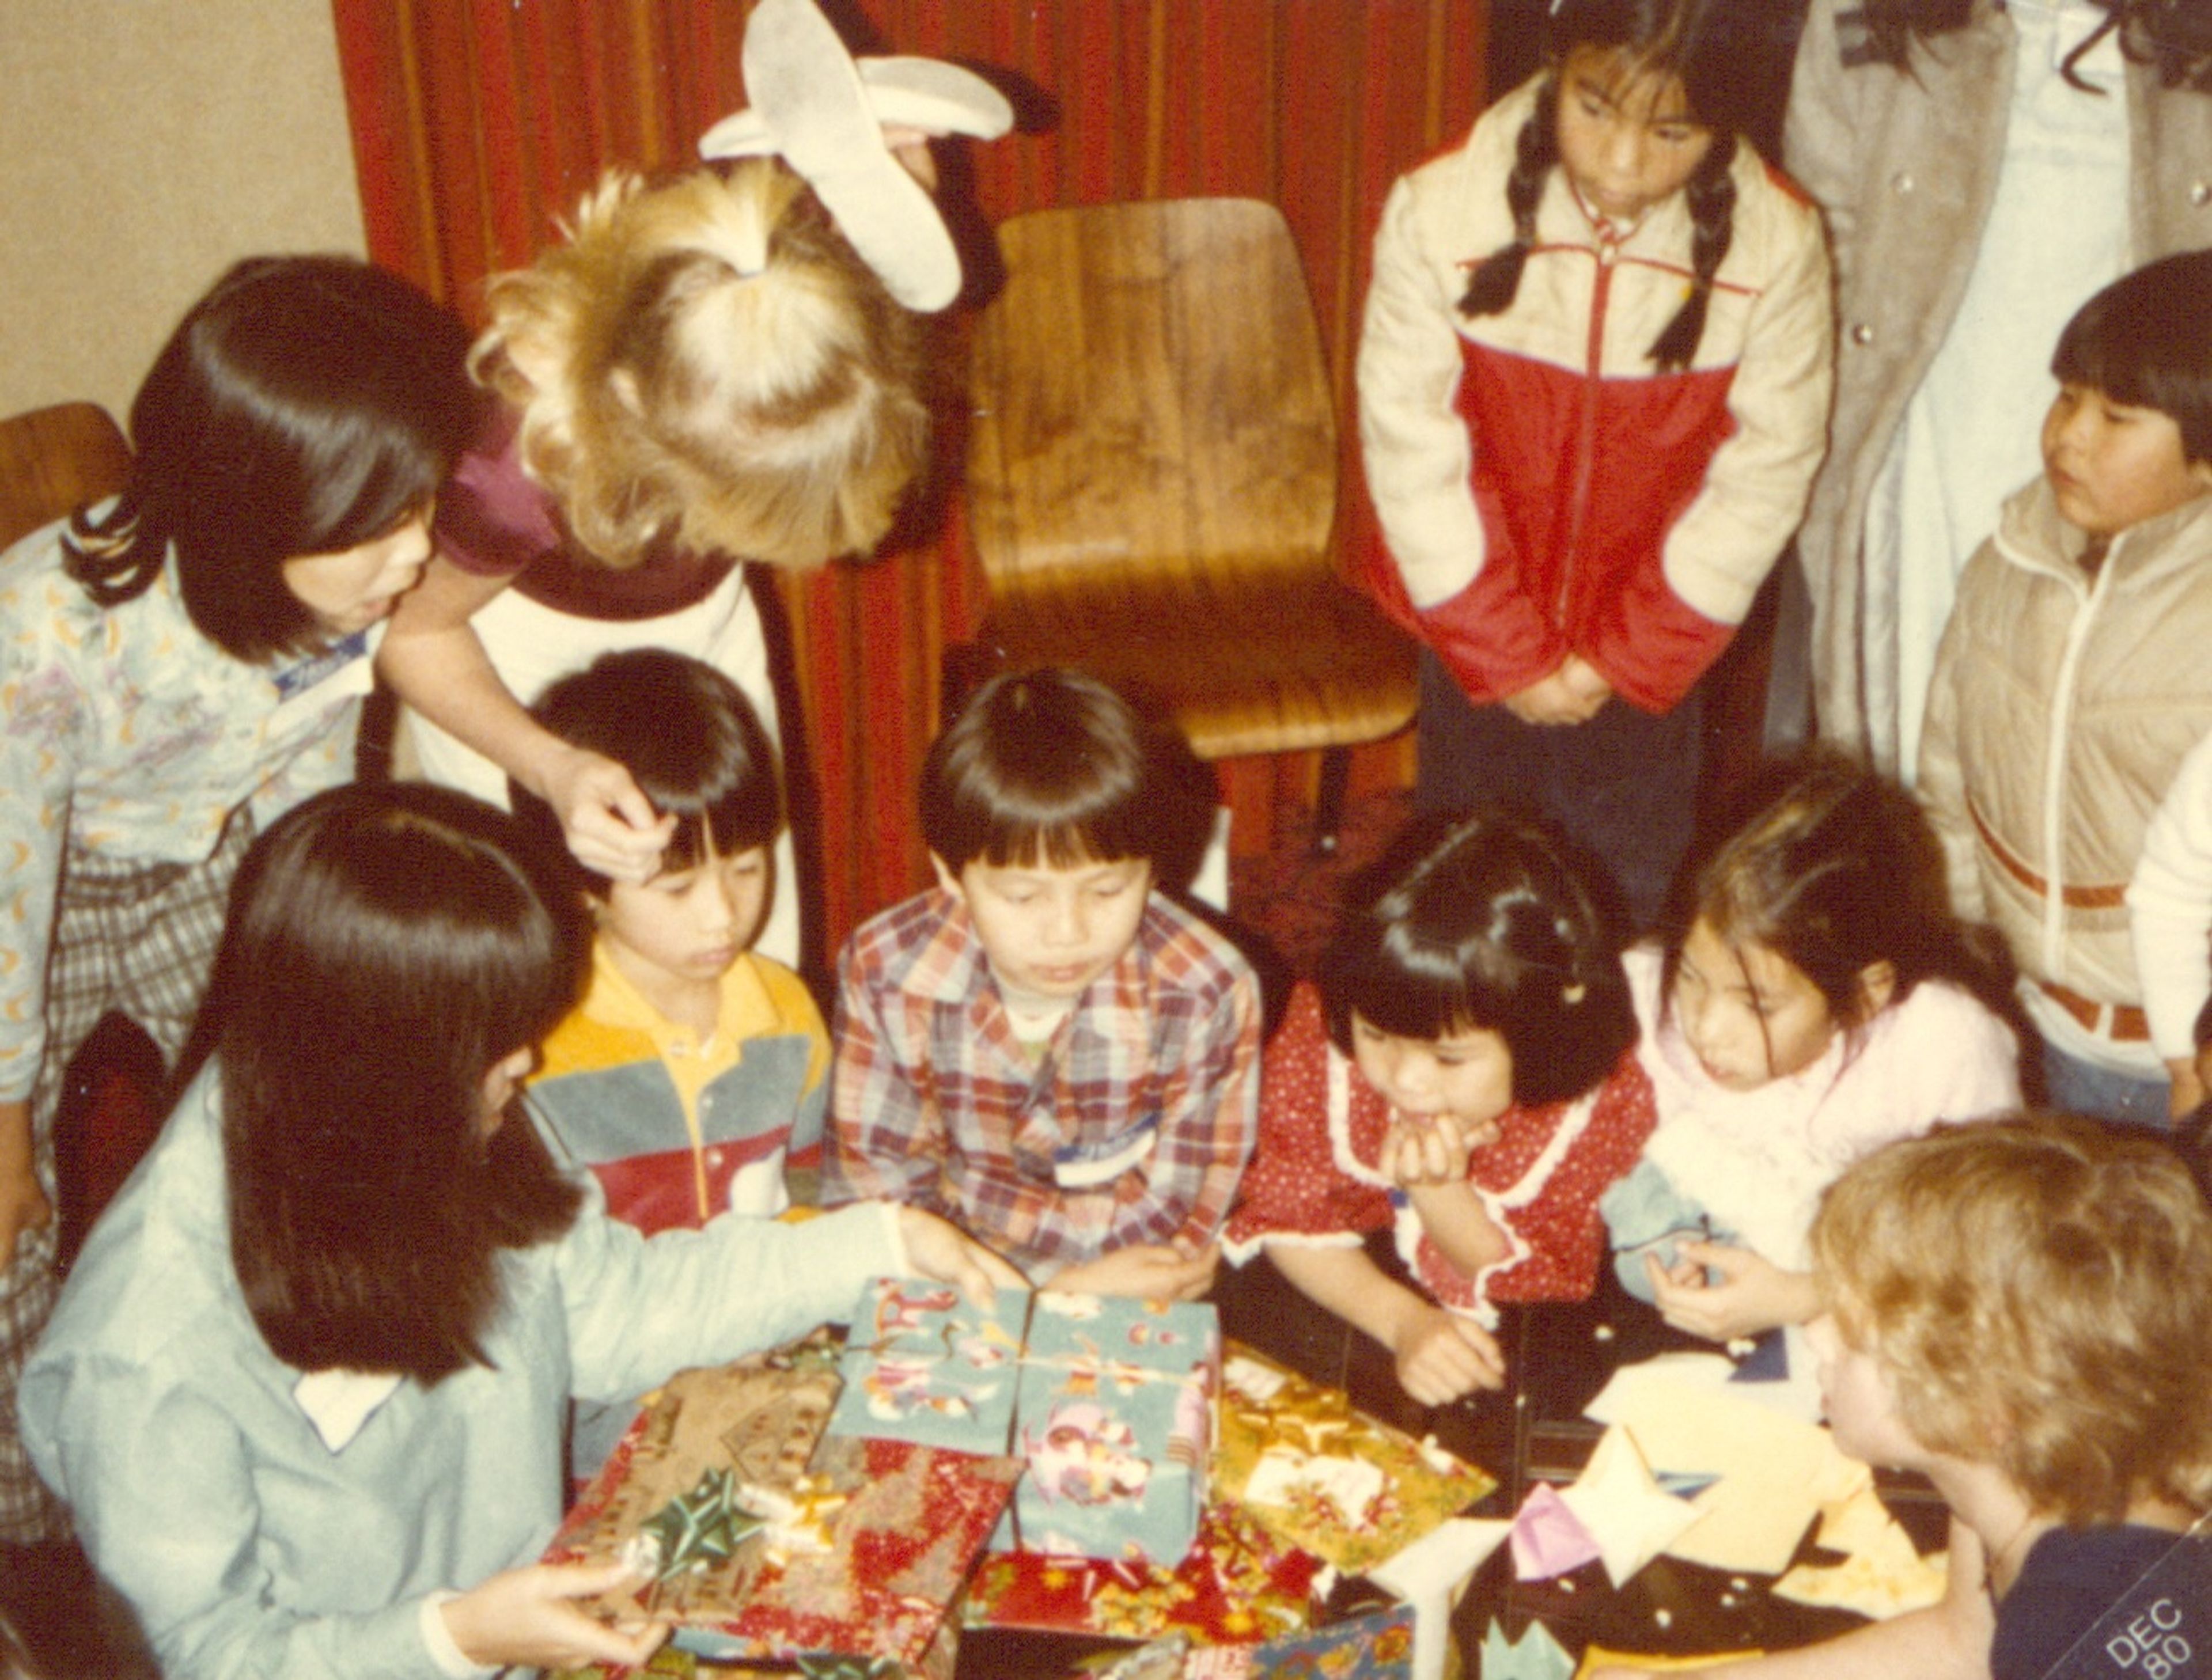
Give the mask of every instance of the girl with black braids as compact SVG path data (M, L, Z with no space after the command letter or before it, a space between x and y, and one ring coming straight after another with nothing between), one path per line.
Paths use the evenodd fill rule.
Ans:
M1724 648L1798 519L1822 448L1831 361L1828 270L1817 215L1738 137L1757 90L1737 13L1723 0L1563 0L1552 19L1547 70L1483 116L1462 145L1400 180L1383 213L1357 373L1366 471L1391 565L1369 568L1384 599L1425 641L1419 794L1425 809L1464 809L1489 798L1532 798L1608 864L1639 924L1651 919L1690 836L1699 751L1696 681Z

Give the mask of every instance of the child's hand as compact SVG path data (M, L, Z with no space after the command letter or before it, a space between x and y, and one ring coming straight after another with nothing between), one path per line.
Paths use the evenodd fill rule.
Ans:
M1671 1272L1648 1254L1644 1261L1656 1305L1667 1324L1689 1333L1718 1342L1750 1335L1783 1325L1807 1321L1817 1313L1818 1301L1809 1274L1785 1271L1749 1250L1726 1244L1690 1240L1680 1245L1676 1265ZM1708 1271L1720 1275L1719 1283L1706 1283Z
M1523 722L1533 725L1570 725L1584 720L1578 698L1557 670L1523 688L1502 698L1500 703Z
M1561 665L1557 674L1567 688L1588 707L1583 719L1595 715L1614 694L1613 686L1595 666L1578 654L1570 654Z
M1393 1115L1377 1154L1377 1170L1401 1187L1457 1183L1465 1180L1471 1151L1495 1142L1500 1134L1496 1120L1470 1124L1448 1113L1418 1119Z
M36 1174L27 1101L0 1102L0 1271L11 1265L18 1243L26 1234L46 1227L54 1213Z
M1172 1244L1127 1245L1093 1260L1065 1269L1052 1279L1049 1287L1060 1290L1158 1301L1196 1301L1211 1289L1219 1258L1218 1244L1210 1243L1191 1255Z
M988 1307L996 1288L1026 1288L1028 1280L1008 1261L939 1216L908 1204L898 1210L902 1236L910 1265L923 1277L957 1286L975 1307Z
M613 1624L599 1620L574 1603L640 1580L633 1565L617 1564L534 1565L501 1573L440 1606L448 1631L465 1657L485 1667L579 1668L599 1665L640 1667L667 1638L669 1624L659 1622Z
M568 847L580 864L612 879L639 884L658 872L662 852L674 832L674 818L656 813L624 766L601 755L572 748L564 749L544 773L540 795L561 821Z
M1424 1302L1418 1310L1407 1315L1392 1343L1397 1376L1407 1394L1423 1405L1435 1406L1452 1403L1479 1389L1498 1390L1504 1386L1505 1372L1502 1354L1495 1340L1478 1325L1463 1317Z
M2170 1080L2169 1119L2178 1121L2188 1118L2205 1101L2206 1089L2198 1073L2195 1056L2166 1060Z
M1610 685L1578 656L1571 655L1554 672L1516 693L1504 697L1501 703L1523 721L1533 725L1565 725L1581 724L1594 716L1611 694Z

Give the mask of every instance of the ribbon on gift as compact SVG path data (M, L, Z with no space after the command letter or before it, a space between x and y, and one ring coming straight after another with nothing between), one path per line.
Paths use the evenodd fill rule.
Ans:
M1418 1441L1356 1410L1346 1396L1271 1364L1238 1347L1224 1362L1220 1447L1223 1489L1249 1502L1276 1536L1309 1550L1351 1574L1363 1572L1412 1544L1496 1486L1493 1479L1426 1441ZM1364 1465L1373 1478L1364 1486L1339 1467ZM1255 1486L1275 1502L1264 1506L1255 1494Z
M708 1470L688 1493L677 1496L640 1525L635 1543L642 1554L635 1559L658 1585L727 1561L740 1543L763 1525L760 1515L748 1509L733 1472L726 1467Z
M1302 1410L1280 1402L1264 1406L1230 1402L1226 1407L1237 1428L1249 1431L1259 1446L1253 1472L1247 1483L1246 1496L1265 1502L1291 1485L1304 1485L1311 1497L1325 1501L1342 1523L1354 1525L1364 1520L1374 1499L1383 1492L1388 1481L1379 1469L1344 1453L1353 1425L1347 1398L1333 1391L1323 1391L1302 1403ZM1255 1496L1252 1484L1257 1483L1261 1489Z
M1340 1415L1334 1415L1326 1400L1316 1409L1319 1416L1308 1416L1284 1409L1231 1403L1226 1407L1234 1421L1257 1438L1261 1454L1279 1449L1305 1457L1334 1456L1352 1428L1347 1401Z
M803 1475L786 1489L748 1486L740 1490L744 1504L763 1518L763 1541L768 1561L779 1567L787 1566L793 1556L825 1555L833 1550L832 1528L836 1516L848 1501L848 1495L835 1491L826 1477Z
M902 1285L883 1295L876 1305L873 1338L865 1345L877 1362L863 1386L883 1403L872 1408L879 1416L896 1416L921 1404L955 1416L966 1415L965 1397L916 1398L927 1388L927 1375L940 1360L976 1370L1031 1368L1065 1374L1070 1392L1080 1396L1110 1390L1125 1394L1164 1381L1194 1390L1202 1397L1208 1392L1203 1372L1161 1370L1115 1357L1095 1340L1082 1337L1078 1351L1049 1355L1035 1352L1030 1343L1040 1295L1028 1297L1018 1337L993 1320L969 1327L947 1324L935 1338L939 1345L925 1355L902 1351L897 1339L921 1328L927 1313L951 1309L958 1297L950 1289ZM1048 1291L1056 1309L1063 1313L1075 1296ZM1010 1431L1008 1451L1016 1445Z

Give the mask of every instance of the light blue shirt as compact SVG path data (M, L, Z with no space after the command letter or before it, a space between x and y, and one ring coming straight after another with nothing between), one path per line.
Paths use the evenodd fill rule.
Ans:
M434 1680L444 1672L422 1630L424 1600L535 1559L559 1519L562 1416L571 1392L608 1401L642 1392L682 1366L729 1359L849 1314L869 1277L902 1269L893 1210L866 1204L795 1226L726 1216L702 1230L647 1239L605 1216L594 1186L578 1222L562 1239L507 1256L506 1309L484 1341L490 1367L472 1366L431 1388L402 1380L380 1398L367 1379L365 1417L342 1416L268 1350L246 1308L229 1252L217 1081L211 1070L189 1090L149 1155L92 1234L21 1384L21 1433L40 1472L67 1501L100 1572L131 1600L170 1680L266 1676L270 1680Z

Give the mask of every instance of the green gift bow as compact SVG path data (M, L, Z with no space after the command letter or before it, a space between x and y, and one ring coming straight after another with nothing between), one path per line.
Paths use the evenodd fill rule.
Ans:
M703 1571L729 1559L739 1544L764 1525L763 1519L743 1506L733 1471L722 1467L708 1471L690 1491L677 1497L641 1525L640 1533L651 1537L656 1549L655 1581L665 1582L682 1574Z

